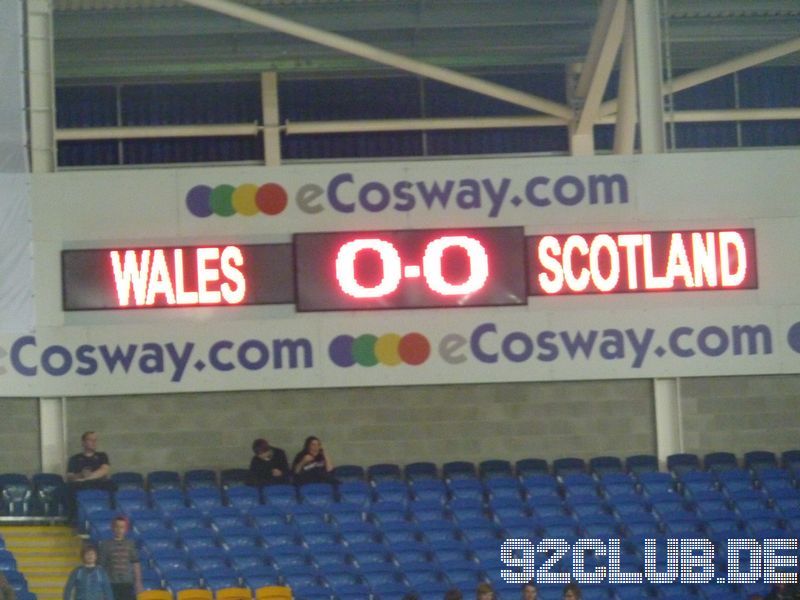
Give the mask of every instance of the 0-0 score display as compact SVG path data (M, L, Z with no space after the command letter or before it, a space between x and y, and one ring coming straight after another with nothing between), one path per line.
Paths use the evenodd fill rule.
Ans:
M495 228L462 230L419 230L296 234L293 241L296 275L296 305L298 311L424 308L455 306L499 306L527 303L524 230L520 227Z

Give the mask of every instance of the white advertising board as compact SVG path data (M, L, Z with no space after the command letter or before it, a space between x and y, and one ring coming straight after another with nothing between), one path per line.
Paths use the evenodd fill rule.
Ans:
M3 395L102 394L555 380L800 373L800 202L800 151L787 150L627 157L502 159L165 170L54 174L33 178L37 329L29 335L0 338ZM528 241L551 235L562 244L541 264L562 264L544 276L580 288L583 278L608 282L611 274L574 265L590 264L592 255L618 253L615 276L632 268L631 256L646 262L650 232L668 232L669 258L651 259L649 281L625 293L532 294L515 306L298 312L293 304L63 311L61 263L63 250L158 248L247 244L290 244L295 233L475 229L521 226ZM697 239L714 246L719 259L715 272L702 271ZM160 281L156 295L174 295L177 289ZM749 284L737 287L746 257ZM527 268L537 256L536 241L525 257ZM717 284L680 291L704 278ZM719 232L732 232L726 247Z

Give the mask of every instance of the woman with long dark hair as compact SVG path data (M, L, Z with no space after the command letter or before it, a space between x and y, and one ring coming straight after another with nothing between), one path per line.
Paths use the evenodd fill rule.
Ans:
M295 457L292 466L292 471L294 475L294 480L299 486L308 483L336 483L331 473L333 470L333 465L329 457L325 452L319 439L315 436L309 436L305 441L303 448Z

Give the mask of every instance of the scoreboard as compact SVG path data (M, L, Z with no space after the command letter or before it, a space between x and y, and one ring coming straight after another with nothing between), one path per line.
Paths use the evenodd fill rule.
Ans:
M299 312L524 305L535 296L701 291L728 291L758 288L755 229L740 229L539 234L526 236L523 227L476 228L296 233L289 244L216 244L196 246L147 246L65 250L61 252L62 304L64 311L290 304Z

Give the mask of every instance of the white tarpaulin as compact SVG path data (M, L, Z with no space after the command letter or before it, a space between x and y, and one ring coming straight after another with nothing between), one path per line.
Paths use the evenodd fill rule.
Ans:
M32 234L30 216L30 177L26 174L0 174L0 332L22 333L30 331L34 328L33 291L33 271L31 245Z
M31 331L34 327L32 239L30 196L30 182L26 146L23 41L23 16L22 3L18 0L2 0L0 4L0 100L0 331L18 333Z
M0 88L1 92L0 97L0 173L22 173L27 171L27 155L25 145L24 78L22 2L18 0L3 0L0 4Z

